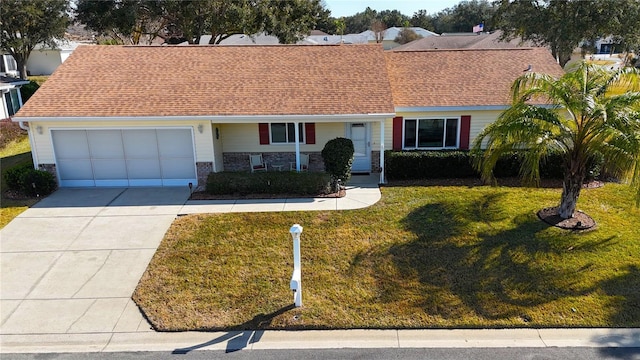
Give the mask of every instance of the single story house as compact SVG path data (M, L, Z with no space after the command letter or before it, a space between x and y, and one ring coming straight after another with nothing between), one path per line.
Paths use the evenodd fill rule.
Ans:
M55 72L13 119L28 127L35 166L55 174L61 186L143 186L204 185L209 172L250 170L249 154L261 154L268 165L294 162L299 166L301 153L310 155L309 170L323 170L320 153L327 141L337 137L353 139L355 149L354 172L379 172L384 183L384 149L466 149L478 132L508 106L510 84L530 65L537 71L559 75L563 72L545 49L441 50L410 52L384 52L380 44L365 45L190 46L81 46Z
M387 50L392 49L401 45L395 41L395 40L404 28L402 27L391 27L384 30L382 34L382 39L381 43L384 49ZM418 35L423 38L433 37L437 37L440 35L438 34L420 27L409 27L408 29L412 30ZM375 43L379 41L376 38L376 33L371 30L367 30L359 34L367 38L369 43Z
M42 43L37 44L34 49L30 54L29 58L26 65L27 71L30 75L50 75L58 68L81 43L64 39L54 39L55 48L52 48Z

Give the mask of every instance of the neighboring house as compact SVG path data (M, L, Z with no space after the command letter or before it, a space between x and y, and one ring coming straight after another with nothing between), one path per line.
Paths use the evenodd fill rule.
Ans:
M275 36L264 33L260 33L253 35L239 34L235 34L221 41L219 45L279 45L279 39ZM212 36L210 35L202 35L199 42L199 45L209 45L209 42Z
M315 35L311 35L306 37L302 40L298 42L298 44L305 45L325 45L348 44L365 44L369 43L368 39L366 35L357 34L339 35Z
M401 45L395 41L399 34L404 28L402 27L390 27L385 30L383 36L382 45L385 50L392 49ZM418 27L409 27L409 29L413 31L417 34L423 38L435 37L439 36L438 34L422 28ZM376 35L373 30L368 30L358 34L361 35L366 36L369 43L376 43Z
M17 65L15 60L10 54L3 54L0 58L0 92L2 96L2 107L0 110L0 119L5 119L14 115L22 106L22 100L20 91L20 87L29 83L30 82L19 78L19 73L17 69Z
M524 42L518 39L514 39L509 41L502 41L499 39L502 34L501 30L489 33L444 33L439 36L426 37L394 48L393 51L410 51L440 49L494 49L507 48L530 47L536 47L532 42Z
M28 74L31 75L51 75L69 56L81 43L61 39L63 40L55 40L56 47L53 49L43 44L37 44L33 51L31 52L26 65Z
M0 119L5 119L14 116L22 106L22 100L20 91L20 87L29 83L28 81L13 77L4 76L0 73L0 91L2 94L2 109L0 109Z
M300 158L300 154L310 154L310 170L323 170L321 151L329 140L338 137L353 139L355 150L352 172L380 172L384 182L384 149L420 149L467 148L482 127L495 120L500 112L508 106L510 84L530 65L537 71L560 75L562 71L545 49L468 50L405 52L384 52L380 45L273 46L146 46L142 47L110 46L80 47L48 80L12 120L28 123L35 165L56 174L61 186L131 186L204 184L209 172L249 170L249 154L262 154L268 165L285 164Z

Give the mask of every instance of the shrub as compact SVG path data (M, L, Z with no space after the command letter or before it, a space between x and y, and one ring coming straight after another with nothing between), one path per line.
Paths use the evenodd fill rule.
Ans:
M272 194L311 195L326 194L330 193L329 185L330 179L329 174L314 172L262 172L258 173L238 172L222 172L220 173L211 173L208 177L206 189L206 193L217 195L233 195L238 194L242 195L253 194Z
M21 190L21 178L23 174L33 169L33 165L30 161L28 164L24 164L12 167L6 170L4 176L6 185L8 189L15 190Z
M33 94L38 90L40 86L37 82L33 81L30 81L29 83L20 87L21 96L24 103L26 103Z
M472 166L472 154L467 151L414 151L396 152L390 151L385 153L385 167L387 179L394 180L452 178L460 178L479 177L479 173ZM500 157L494 169L494 176L498 178L515 177L520 176L520 168L522 161L522 152L515 151ZM540 165L540 177L546 179L562 179L564 174L564 165L562 155L555 154L547 157ZM588 167L589 180L597 177L600 173L603 163L603 158L597 156L590 160Z
M54 176L48 172L34 169L32 164L25 164L8 169L5 173L5 180L6 184L9 189L23 192L26 196L46 196L55 190L57 186Z
M349 139L339 137L331 140L326 143L321 153L325 167L325 171L332 177L332 183L335 183L338 179L345 183L350 179L352 162L353 162L354 150L353 142Z

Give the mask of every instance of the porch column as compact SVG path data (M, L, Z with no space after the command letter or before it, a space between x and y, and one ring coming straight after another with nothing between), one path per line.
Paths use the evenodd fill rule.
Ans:
M385 125L385 121L384 119L380 121L380 157L379 155L380 161L380 184L384 184L385 182L384 156L385 146L384 147L385 139L384 129Z
M294 122L295 143L296 169L297 173L301 171L300 156L300 141L299 126L299 122Z

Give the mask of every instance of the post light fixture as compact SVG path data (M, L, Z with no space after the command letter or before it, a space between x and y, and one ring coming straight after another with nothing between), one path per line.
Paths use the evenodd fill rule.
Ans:
M294 268L290 284L290 288L293 292L294 299L294 303L296 307L302 307L302 296L301 273L300 246L300 236L303 230L302 226L298 224L294 224L290 229L293 240Z

